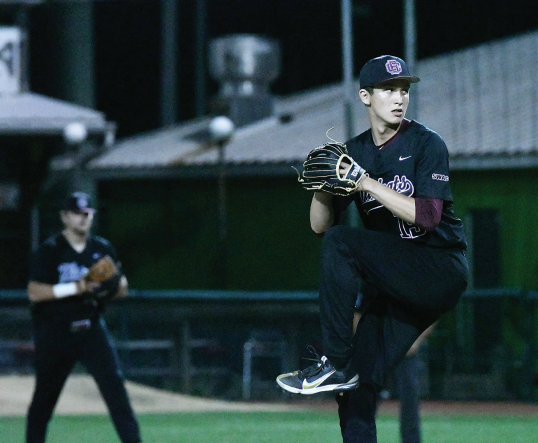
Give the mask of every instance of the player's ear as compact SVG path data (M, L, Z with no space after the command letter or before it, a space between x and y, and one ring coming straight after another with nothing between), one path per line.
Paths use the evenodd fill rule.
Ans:
M359 96L362 102L367 106L368 106L371 104L370 99L370 93L365 89L360 89L359 92Z

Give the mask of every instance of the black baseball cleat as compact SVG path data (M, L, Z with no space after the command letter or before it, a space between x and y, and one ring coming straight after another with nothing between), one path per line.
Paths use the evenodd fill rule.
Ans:
M309 395L329 391L344 391L357 388L359 384L359 376L356 374L350 376L346 375L344 371L338 371L333 367L325 356L322 356L320 360L315 364L305 369L289 373L279 375L276 380L279 386L288 392Z

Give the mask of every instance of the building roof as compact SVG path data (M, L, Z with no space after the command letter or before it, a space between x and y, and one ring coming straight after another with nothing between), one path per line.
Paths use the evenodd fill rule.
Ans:
M538 62L538 31L504 39L419 61L417 65L417 73L422 79L414 93L417 101L417 119L440 134L447 144L451 158L451 169L468 169L538 167L538 87L536 81ZM339 84L276 99L275 116L238 129L226 147L226 161L240 173L263 169L293 174L290 164L300 164L312 148L328 140L325 132L334 126L329 135L333 140L346 141L346 133L343 86ZM161 174L172 171L184 173L194 166L214 167L218 162L218 149L207 142L207 127L210 119L207 117L121 140L109 151L90 162L88 166L98 174L133 175ZM367 116L361 103L356 103L354 112L356 134L368 128Z
M344 142L346 129L343 124L344 119L343 92L341 85L333 85L314 91L309 91L291 96L276 99L274 116L237 129L225 149L226 162L240 166L242 173L266 167L266 172L293 174L290 164L301 164L306 154L314 147L329 140L325 134L330 128L334 128L328 134L332 139ZM208 143L207 128L211 117L205 117L166 129L161 129L121 140L105 154L91 161L88 166L99 174L98 170L106 176L106 169L117 175L138 173L142 175L151 174L151 168L158 174L166 173L163 168L181 168L183 173L191 167L195 166L198 174L201 166L214 167L218 162L218 149ZM365 128L367 124L366 116L363 112L356 120Z
M104 114L95 110L30 92L24 92L17 94L0 95L0 135L57 135L61 134L66 125L75 121L85 124L89 133L104 133L114 128L114 124L107 122Z
M451 157L451 167L479 168L514 167L538 167L538 85L537 81L538 63L538 31L491 42L418 62L419 74L422 79L418 93L419 120L439 133L447 144Z

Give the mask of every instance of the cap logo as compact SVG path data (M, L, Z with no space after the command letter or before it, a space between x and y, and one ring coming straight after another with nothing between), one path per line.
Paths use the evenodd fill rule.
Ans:
M388 60L385 65L387 72L393 75L396 75L401 73L402 71L402 67L400 63L396 60Z
M88 200L84 198L78 198L77 201L77 206L80 208L84 208L88 207Z

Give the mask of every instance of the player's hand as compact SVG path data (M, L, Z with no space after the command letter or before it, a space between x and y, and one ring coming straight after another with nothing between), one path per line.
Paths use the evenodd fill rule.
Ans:
M76 282L78 290L78 294L81 295L91 293L93 293L98 290L99 286L100 286L100 282L96 282L91 280L86 276L85 276L81 278Z
M349 156L342 156L339 166L339 175L344 178L353 179L356 177L349 173L351 170L360 172L360 175L356 181L357 185L353 192L361 191L361 184L364 179L367 175L362 167Z
M102 282L97 282L84 278L80 279L77 283L77 287L79 288L79 294L83 296L83 294L92 296L98 299L106 299L113 298L116 293L118 292L120 284L122 273L118 273L110 278Z
M348 158L344 158L340 163L339 170L339 174L342 176L346 176L349 171L350 170L352 165L351 160L350 162Z
M114 297L119 290L122 274L120 271L110 278L100 283L99 286L92 291L92 294L99 299L110 299Z

